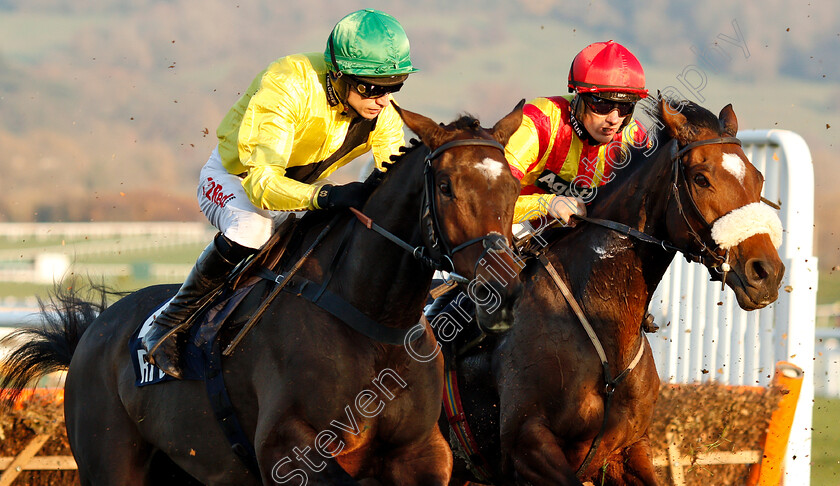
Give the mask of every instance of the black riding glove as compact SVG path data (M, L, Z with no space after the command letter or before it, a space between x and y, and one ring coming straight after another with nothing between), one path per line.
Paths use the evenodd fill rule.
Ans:
M344 185L325 185L320 188L316 196L316 206L322 209L334 209L351 207L360 208L363 206L370 194L371 188L361 182L352 182Z

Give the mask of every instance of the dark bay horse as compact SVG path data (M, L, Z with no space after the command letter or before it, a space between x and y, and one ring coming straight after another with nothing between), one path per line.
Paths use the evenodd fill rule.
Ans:
M490 327L512 320L512 306L521 286L517 280L504 285L494 282L488 268L477 264L489 251L501 251L498 260L512 263L506 253L493 247L510 245L513 210L519 187L504 158L503 146L521 122L521 105L487 131L468 115L445 127L407 110L399 110L405 122L425 144L412 147L388 169L362 210L374 223L416 249L409 251L359 223L351 213L344 214L295 275L320 283L331 273L328 289L390 331L417 329L418 339L397 344L377 342L295 294L282 292L224 363L225 382L235 411L257 455L259 474L252 473L234 454L214 416L203 384L199 381L174 381L138 388L128 356L128 341L137 326L177 290L177 286L156 286L137 291L111 305L94 319L86 302L73 301L63 310L59 328L23 333L27 341L4 363L12 372L2 385L18 389L44 371L68 367L65 410L68 434L83 485L153 485L162 469L180 477L171 484L189 484L189 480L209 485L292 484L331 485L339 484L446 485L450 479L452 460L450 449L436 426L442 389L442 361L430 329L416 328L434 271L420 260L435 261L467 279L484 283L483 294L494 294L500 305L481 323ZM245 301L228 322L244 322L253 311ZM296 254L302 253L321 231L322 224L308 233Z
M540 234L546 244L535 245L577 302L595 337L591 338L546 265L532 258L520 274L524 291L515 308L515 324L509 333L456 360L463 411L480 451L469 466L457 449L452 485L469 480L499 484L576 485L588 480L597 485L657 484L647 433L660 384L650 346L640 327L653 294L678 249L707 266L713 279L724 279L745 311L763 307L776 300L784 268L776 249L780 243L781 224L769 208L759 204L764 179L745 156L736 137L738 123L730 104L717 117L693 103L660 101L651 114L661 129L650 132L654 147L629 150L627 166L618 171L620 178L601 188L589 209L588 221L568 229ZM618 222L647 235L611 229L596 223L599 219ZM491 477L474 477L476 463ZM447 433L450 426L443 417L440 425ZM603 347L603 358L595 349Z

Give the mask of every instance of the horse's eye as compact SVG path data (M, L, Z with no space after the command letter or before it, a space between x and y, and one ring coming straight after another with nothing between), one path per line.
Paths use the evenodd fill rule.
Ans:
M704 174L696 174L694 177L694 183L699 186L705 188L710 186L710 183Z
M448 180L446 181L442 181L438 184L438 188L441 194L447 197L452 197L452 193L451 186L450 182Z

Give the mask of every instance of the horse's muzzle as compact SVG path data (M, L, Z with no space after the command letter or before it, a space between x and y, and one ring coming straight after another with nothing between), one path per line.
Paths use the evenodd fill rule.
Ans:
M752 258L747 261L742 270L737 270L728 276L727 283L734 291L740 307L745 310L754 310L762 308L776 301L778 297L778 291L781 284L785 269L784 265L780 261L775 263L757 258Z
M485 282L474 289L474 300L476 307L477 324L482 331L489 334L496 334L508 331L513 326L513 312L514 306L522 291L522 285L518 280L506 286L496 281Z

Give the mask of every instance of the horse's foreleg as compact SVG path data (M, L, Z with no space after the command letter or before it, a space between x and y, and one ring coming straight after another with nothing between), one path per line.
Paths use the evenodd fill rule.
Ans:
M643 486L655 486L659 484L651 455L650 442L646 436L642 439L626 448L609 459L609 464L605 470L604 484Z
M453 460L451 451L439 429L435 427L429 435L424 439L399 448L389 453L383 469L383 482L390 485L423 486L448 486L453 466Z
M555 435L545 426L541 417L534 417L526 420L512 436L512 443L504 447L503 452L509 456L518 480L523 480L535 486L549 485L576 486L581 485L567 459Z
M359 486L358 482L340 466L336 460L331 457L325 457L318 451L312 450L317 433L307 424L298 420L288 421L284 423L274 422L266 426L262 434L259 429L255 442L257 446L257 455L261 473L264 484L283 484L296 485L300 484L321 485Z

